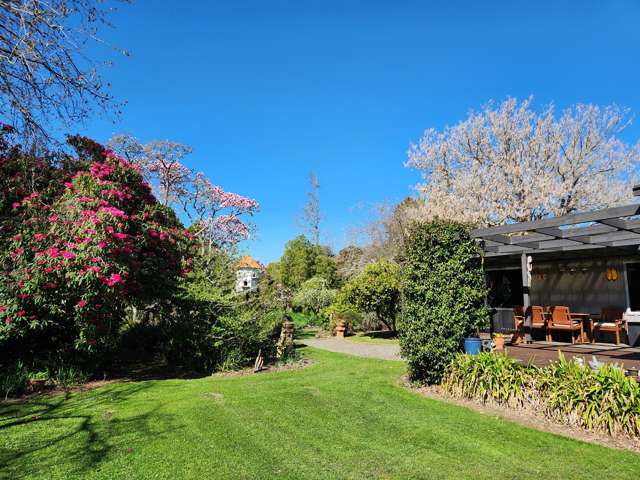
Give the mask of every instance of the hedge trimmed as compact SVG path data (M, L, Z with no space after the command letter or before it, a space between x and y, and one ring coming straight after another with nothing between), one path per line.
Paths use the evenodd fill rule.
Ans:
M402 355L407 359L410 379L421 383L438 383L456 353L461 350L463 338L485 326L488 320L488 309L485 305L486 286L481 259L476 244L470 237L468 227L460 223L436 220L425 224L415 224L412 228L406 245L405 260L403 267L403 304L401 320L398 328Z

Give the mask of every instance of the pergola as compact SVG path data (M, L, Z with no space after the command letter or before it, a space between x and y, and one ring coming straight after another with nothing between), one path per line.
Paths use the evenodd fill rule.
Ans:
M520 256L523 286L523 304L526 311L530 304L530 290L532 255L547 253L626 247L640 245L640 204L632 204L589 212L569 214L564 216L476 229L471 232L472 237L481 242L485 257ZM530 330L531 320L528 315L525 321L525 338L527 342L531 341ZM633 194L640 197L640 186L634 186Z

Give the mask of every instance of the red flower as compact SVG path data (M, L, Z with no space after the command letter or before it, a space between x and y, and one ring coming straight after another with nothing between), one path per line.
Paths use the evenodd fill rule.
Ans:
M0 312L3 312L7 310L7 307L5 306L0 305Z
M10 325L13 321L14 320L10 317L7 317L5 320L5 324L8 325Z
M113 273L109 278L105 279L105 283L109 286L113 286L117 284L122 282L123 280L121 275L117 273Z
M87 304L88 303L84 300L80 300L77 304L78 307L80 308L84 308Z

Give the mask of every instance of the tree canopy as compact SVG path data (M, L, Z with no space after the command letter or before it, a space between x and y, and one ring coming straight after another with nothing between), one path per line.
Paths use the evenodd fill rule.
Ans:
M327 281L329 285L333 287L338 283L335 262L328 247L315 245L311 242L303 235L300 235L287 243L284 252L279 262L270 266L270 270L277 275L278 279L286 286L292 289L296 290L307 280L315 276L323 277Z
M400 307L400 294L401 290L400 267L395 263L384 259L366 266L363 271L346 284L342 289L341 293L347 301L353 305L360 311L364 313L370 312L375 314L377 319L391 331L395 331L395 320Z
M629 123L628 112L615 106L577 105L564 110L558 118L552 104L539 113L532 108L530 99L519 102L512 97L499 105L487 104L481 111L469 113L467 119L442 131L428 129L417 144L412 145L408 154L408 164L422 172L425 182L417 187L425 199L424 216L428 218L438 217L489 225L533 220L552 215L557 216L577 211L595 209L628 201L630 186L637 176L637 161L640 156L640 145L626 145L618 136Z

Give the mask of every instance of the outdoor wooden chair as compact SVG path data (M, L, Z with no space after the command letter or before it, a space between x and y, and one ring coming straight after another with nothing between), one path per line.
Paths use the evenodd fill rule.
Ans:
M581 343L584 337L583 321L572 318L571 313L569 308L565 306L557 306L552 309L550 320L547 325L547 337L549 341L552 339L552 332L559 331L569 332L571 335L571 341L573 345L575 342L574 333L577 333Z
M532 324L531 328L533 334L533 330L543 330L546 334L547 316L544 310L541 306L533 306L529 308L529 312L532 318ZM523 306L516 306L514 309L514 322L516 333L516 343L524 342L525 330L525 318L526 318Z
M623 319L624 310L616 307L607 307L603 308L599 319L591 322L591 339L592 343L595 342L596 335L602 332L611 332L615 333L616 345L620 345L620 335L625 327L625 323Z

